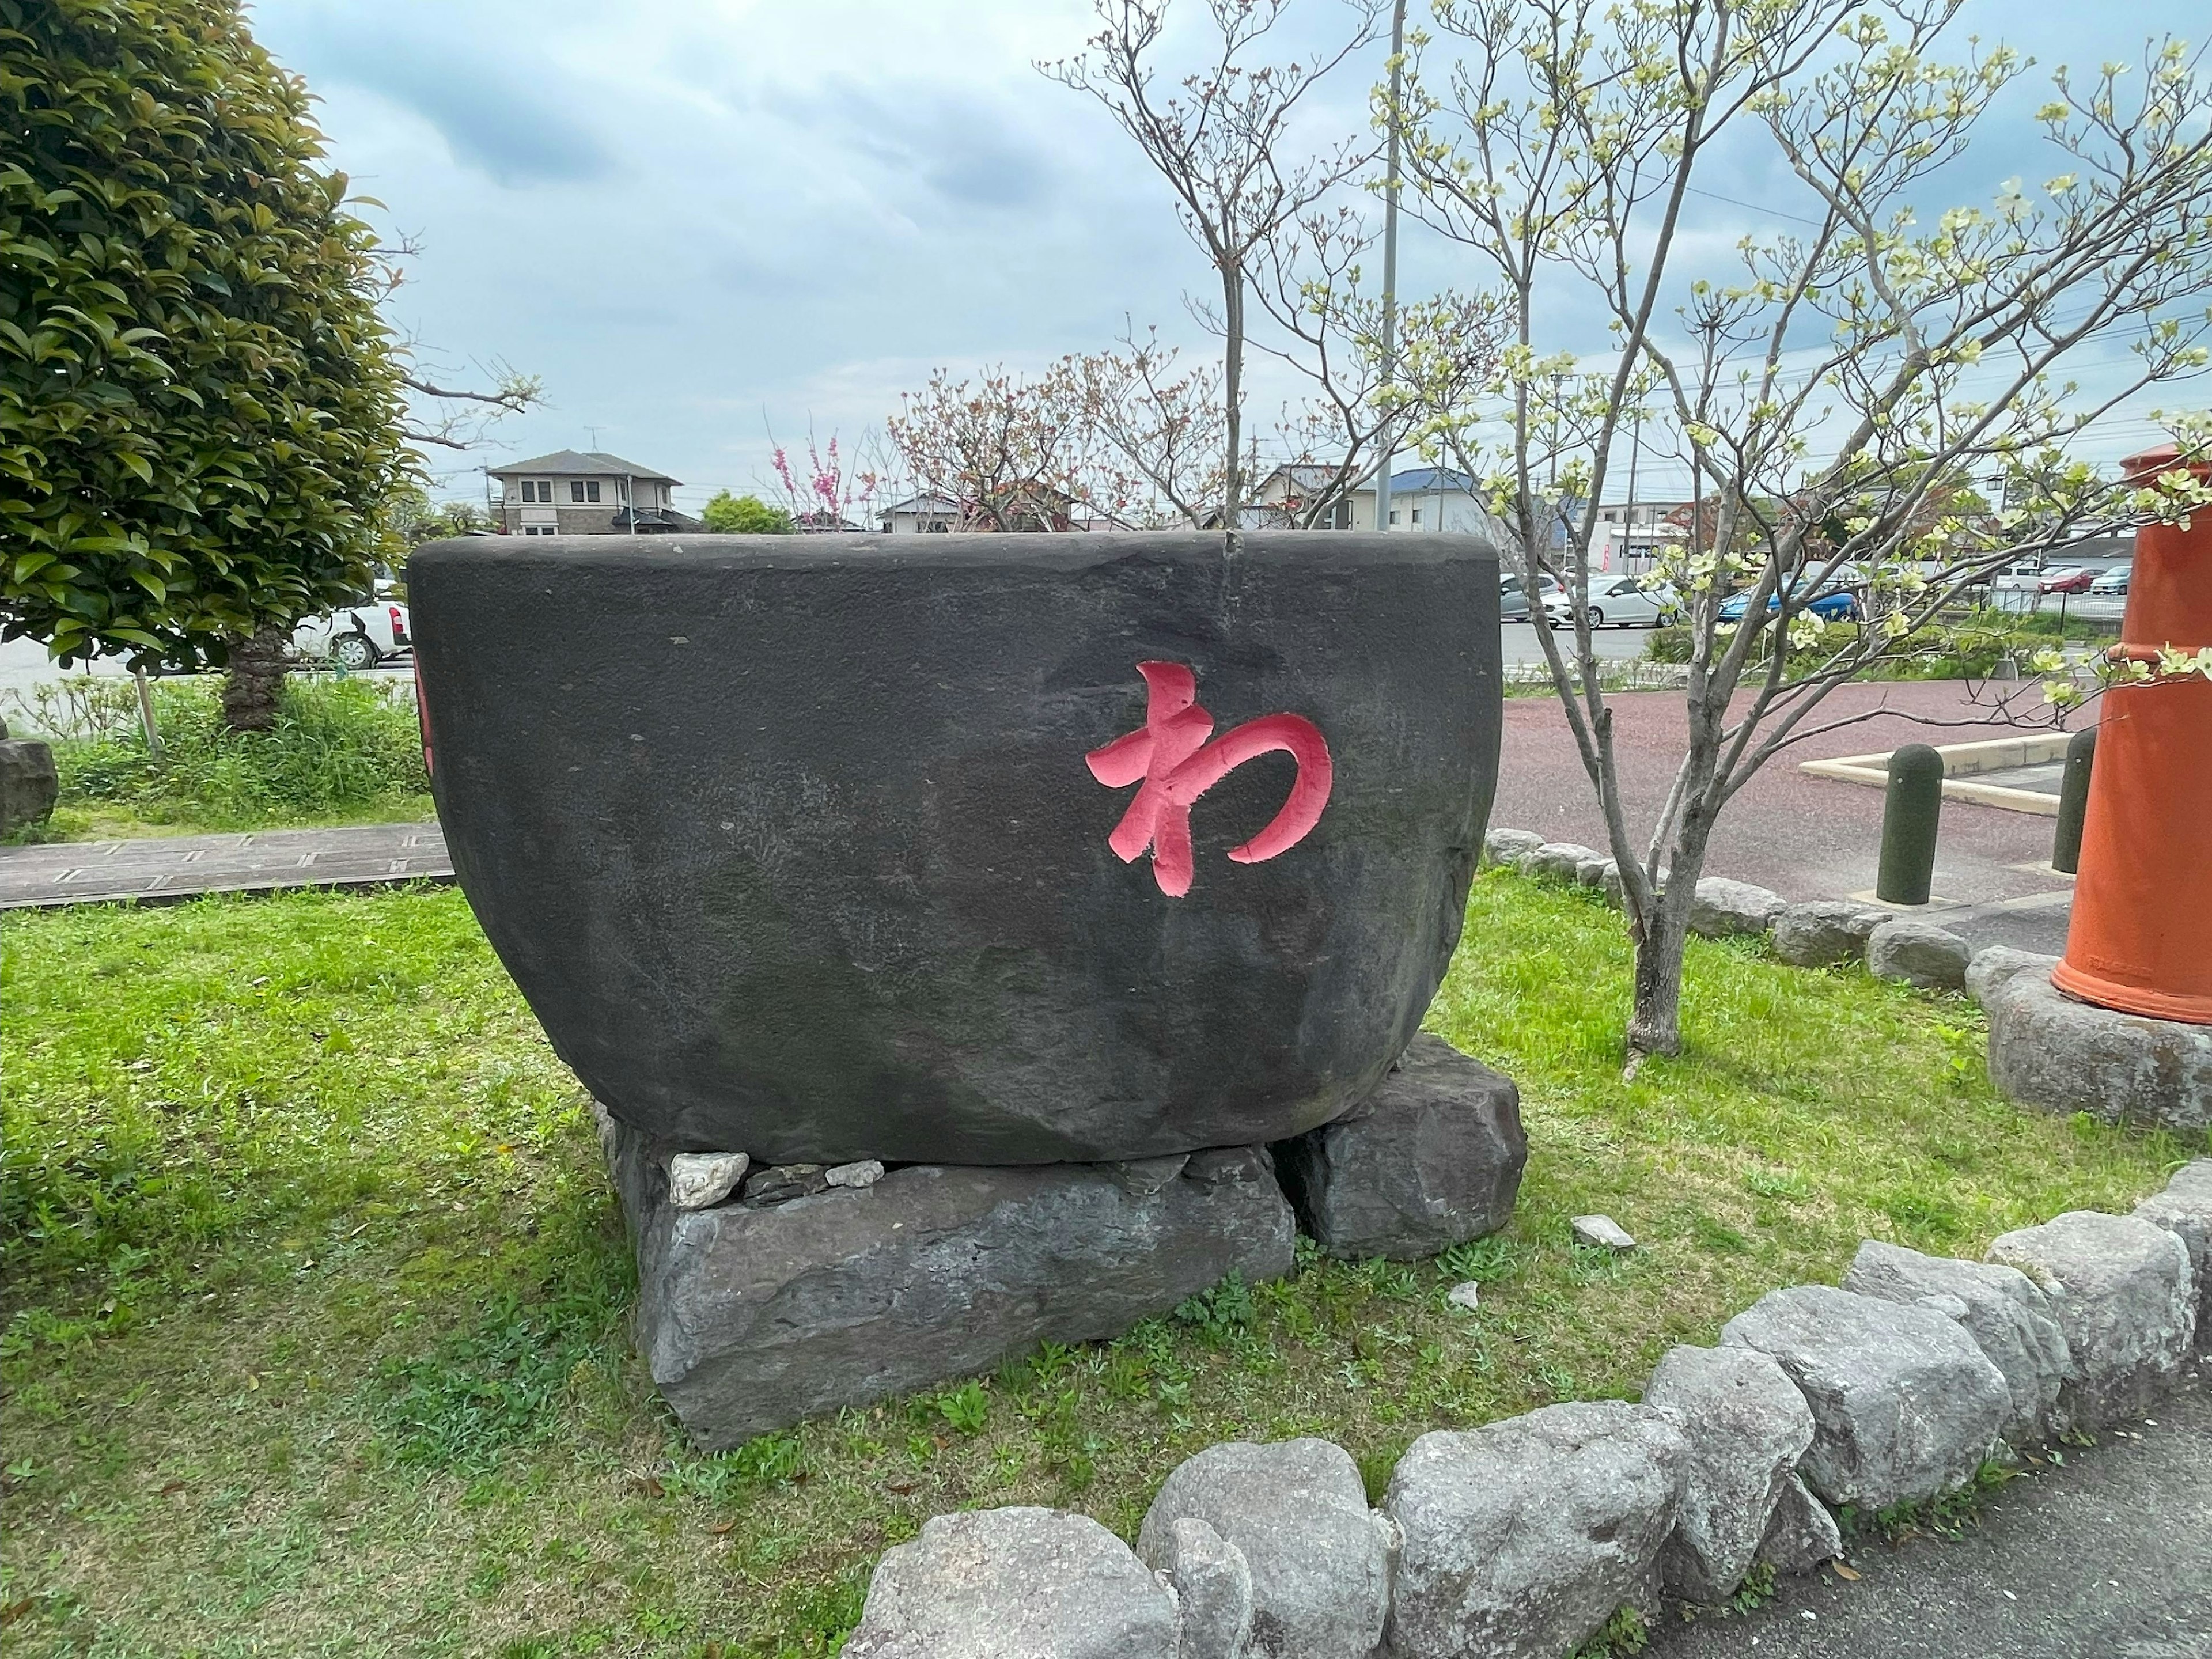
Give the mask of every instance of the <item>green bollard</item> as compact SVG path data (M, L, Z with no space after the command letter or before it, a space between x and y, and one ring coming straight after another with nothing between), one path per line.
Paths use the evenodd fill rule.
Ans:
M2073 733L2066 750L2051 864L2054 870L2072 874L2077 872L2098 727L2092 726Z
M1890 757L1876 892L1877 899L1896 904L1923 905L1929 901L1945 771L1942 755L1925 744L1911 744L1896 750Z

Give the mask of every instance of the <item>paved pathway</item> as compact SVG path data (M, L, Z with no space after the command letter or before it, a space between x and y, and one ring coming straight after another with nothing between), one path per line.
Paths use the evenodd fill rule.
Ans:
M2018 728L1995 720L1966 682L1846 684L1822 704L1821 722L1848 717L1856 721L1792 747L1769 763L1729 805L1716 828L1706 872L1768 886L1791 899L1869 896L1877 874L1883 790L1802 773L1798 762L1887 750L1909 740L1942 744L2018 735ZM2001 944L2057 955L2063 949L2072 881L2050 870L2053 818L1948 799L1943 805L1934 885L1936 902L1920 914L1963 933L1977 946ZM1606 839L1594 795L1555 698L1509 698L1493 823L1596 847ZM1632 830L1648 830L1665 798L1687 734L1684 698L1679 691L1614 695L1616 754Z
M2195 1379L2123 1437L2101 1434L2098 1446L2069 1454L2068 1467L2008 1483L1989 1499L1983 1524L1960 1539L1916 1540L1899 1549L1860 1547L1850 1563L1862 1577L1847 1583L1826 1571L1786 1584L1775 1600L1754 1613L1660 1627L1649 1649L1650 1659L2212 1659L2212 1365L2200 1360Z
M170 901L209 892L382 884L419 879L451 880L453 868L439 825L434 822L0 848L0 909L125 899Z

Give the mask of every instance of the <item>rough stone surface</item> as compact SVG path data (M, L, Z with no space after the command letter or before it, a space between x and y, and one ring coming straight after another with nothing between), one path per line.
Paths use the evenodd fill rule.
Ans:
M1635 1248L1634 1238L1612 1218L1602 1213L1574 1217L1570 1224L1575 1241L1589 1247L1626 1252Z
M1247 532L1229 557L1218 532L1091 536L587 536L459 538L415 550L407 571L441 822L470 906L562 1058L614 1115L675 1146L745 1150L758 1162L1014 1166L1133 1159L1288 1139L1334 1119L1372 1091L1418 1030L1456 945L1496 779L1502 714L1497 550L1478 535ZM1333 767L1324 798L1273 737L1325 743ZM1176 739L1148 751L1149 724L1174 718ZM1202 762L1175 744L1199 736L1220 744ZM1149 755L1162 772L1133 818Z
M1328 1441L1309 1438L1267 1444L1232 1442L1212 1445L1178 1467L1165 1480L1142 1522L1137 1548L1146 1561L1160 1561L1172 1526L1187 1517L1202 1521L1243 1553L1250 1571L1253 1601L1251 1651L1267 1659L1367 1659L1381 1637L1389 1601L1393 1530L1369 1508L1359 1469L1347 1451Z
M1335 1121L1274 1148L1279 1177L1307 1231L1332 1254L1355 1260L1378 1255L1415 1260L1500 1229L1510 1219L1528 1152L1515 1083L1425 1032L1415 1037L1400 1064L1373 1094Z
M51 747L44 741L5 738L4 728L0 728L0 835L48 818L59 795L58 776Z
M1867 962L1869 971L1879 977L1897 981L1921 988L1954 989L1963 988L1970 951L1966 939L1929 921L1912 917L1893 917L1877 925L1867 937Z
M1254 1612L1254 1587L1249 1566L1243 1553L1201 1520L1188 1516L1176 1520L1156 1538L1157 1550L1146 1563L1166 1575L1179 1597L1182 1631L1179 1659L1243 1659L1248 1651Z
M1742 934L1757 934L1769 931L1787 902L1768 889L1723 878L1705 877L1697 883L1688 925L1691 932L1709 939Z
M1753 1347L1775 1358L1802 1393L1815 1420L1815 1434L1799 1470L1809 1489L1831 1504L1875 1508L1932 1498L1964 1484L1996 1447L2011 1402L2005 1378L1954 1319L1928 1307L1894 1304L1826 1286L1800 1286L1773 1291L1723 1326L1723 1342Z
M1484 836L1484 860L1487 864L1518 866L1521 860L1544 844L1543 837L1530 832L1510 829L1490 829Z
M832 1167L823 1173L827 1187L855 1189L865 1188L874 1185L885 1173L884 1165L878 1161L871 1159Z
M1471 1313L1478 1310L1480 1304L1480 1285L1474 1281L1463 1281L1453 1285L1447 1293L1447 1301L1452 1305Z
M1782 1573L1795 1576L1811 1572L1823 1562L1840 1559L1844 1552L1839 1527L1832 1512L1808 1490L1801 1478L1793 1473L1786 1477L1759 1551L1759 1559Z
M1580 866L1586 861L1602 861L1604 854L1582 844L1547 842L1540 845L1523 858L1521 866L1525 872L1569 881L1578 881Z
M1616 870L1615 861L1607 856L1582 860L1576 868L1575 878L1578 885L1601 890L1604 889L1608 873Z
M1384 1653L1393 1659L1510 1659L1570 1654L1626 1601L1654 1606L1659 1550L1680 1511L1689 1455L1680 1430L1658 1412L1616 1401L1560 1404L1467 1432L1433 1431L1417 1439L1398 1462L1382 1506L1404 1535Z
M826 1170L819 1164L803 1164L770 1166L754 1170L740 1188L741 1202L754 1206L775 1205L824 1192L830 1185Z
M872 1578L860 1620L842 1650L851 1659L1178 1659L1178 1614L1176 1595L1110 1531L1088 1517L1037 1507L1012 1507L938 1516L925 1522L918 1537L886 1551Z
M2103 1121L2199 1132L2212 1125L2212 1028L2154 1019L2093 1006L2063 995L2049 981L2058 958L1994 947L1975 955L1967 988L1989 1016L1989 1073L1999 1091L2016 1103L2052 1112L2085 1111Z
M665 1152L635 1132L602 1118L640 1268L637 1338L656 1384L696 1442L716 1450L810 1417L992 1367L1044 1340L1073 1342L1115 1335L1236 1271L1251 1283L1279 1277L1291 1266L1294 1222L1262 1149L1223 1149L1191 1157L1176 1177L1147 1192L1131 1192L1110 1165L1006 1169L920 1165L897 1169L866 1189L832 1189L763 1208L738 1204L681 1212L667 1202Z
M1733 1592L1753 1565L1785 1485L1815 1432L1812 1414L1798 1389L1773 1358L1752 1348L1677 1346L1664 1357L1644 1389L1644 1404L1664 1413L1682 1431L1687 1449L1686 1487L1679 1524L1661 1553L1662 1582L1668 1593L1697 1602L1716 1602Z
M2073 1425L2087 1430L2140 1415L2174 1385L2196 1334L2196 1293L2186 1247L2178 1236L2141 1218L2075 1211L2039 1225L2001 1235L1990 1246L1990 1260L2018 1267L2051 1295L2070 1352L2069 1371L2061 1394L2061 1407Z
M2212 1158L2197 1158L2176 1173L2165 1190L2140 1202L2133 1212L2135 1215L2180 1237L2188 1253L2197 1291L2197 1345L2200 1350L2212 1352Z
M2010 1401L2002 1437L2017 1447L2043 1440L2066 1425L2057 1414L2061 1389L2069 1368L2069 1352L2057 1310L2044 1291L2015 1267L1929 1256L1881 1240L1863 1241L1843 1283L1846 1291L1903 1304L1948 1297L1959 1304L1959 1322L2005 1377Z
M750 1160L743 1152L684 1152L672 1155L669 1160L668 1180L670 1200L678 1210L699 1210L720 1203L731 1194L745 1174Z
M1775 919L1773 944L1777 956L1784 962L1801 967L1823 967L1863 958L1869 934L1888 916L1886 911L1850 902L1822 900L1788 904Z

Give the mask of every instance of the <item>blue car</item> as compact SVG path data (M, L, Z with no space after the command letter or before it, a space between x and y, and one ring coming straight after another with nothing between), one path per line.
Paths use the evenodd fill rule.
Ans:
M1832 589L1819 593L1798 607L1802 611L1808 611L1825 622L1850 621L1858 618L1861 610L1855 594L1844 589ZM1742 592L1723 603L1718 614L1721 621L1741 622L1747 614L1749 595ZM1781 602L1779 595L1770 595L1765 608L1769 616L1779 611Z

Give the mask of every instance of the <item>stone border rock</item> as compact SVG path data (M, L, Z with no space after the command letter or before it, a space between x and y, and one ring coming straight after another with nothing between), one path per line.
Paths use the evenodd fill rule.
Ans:
M1830 1505L1927 1502L1972 1481L1986 1458L2026 1449L2059 1426L2087 1430L2136 1413L2175 1384L2207 1301L2198 1280L2212 1243L2212 1158L2200 1158L2127 1218L2076 1212L1996 1241L1987 1264L1947 1261L1868 1240L1842 1287L1799 1286L1773 1291L1725 1327L1718 1348L1676 1347L1660 1362L1641 1402L1569 1401L1475 1429L1422 1435L1401 1458L1380 1506L1369 1510L1350 1455L1322 1440L1209 1447L1170 1474L1142 1524L1140 1553L1082 1517L1024 1507L936 1518L879 1562L848 1654L1007 1659L1039 1653L1206 1659L1325 1655L1400 1659L1562 1659L1627 1605L1654 1613L1662 1592L1710 1603L1728 1597L1756 1566L1802 1573L1844 1553Z

